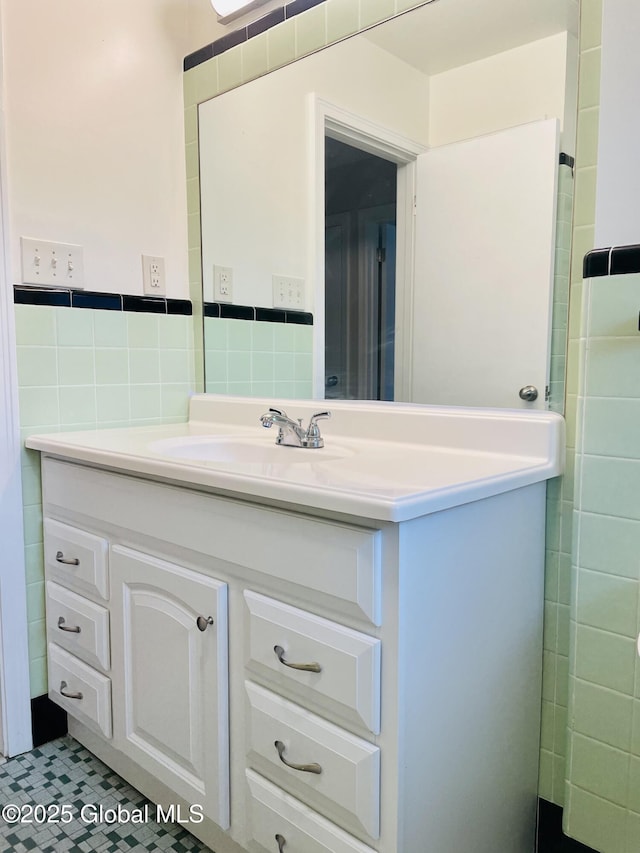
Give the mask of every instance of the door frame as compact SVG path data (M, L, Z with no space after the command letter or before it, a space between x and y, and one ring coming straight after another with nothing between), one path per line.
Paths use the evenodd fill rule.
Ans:
M1 49L2 21L0 17L0 160L0 234L2 257L0 264L0 469L2 481L0 491L0 540L3 546L0 566L0 750L6 757L32 749L28 639L21 469L21 445L19 420L14 306L12 297L7 187L6 132L4 107L3 60Z
M382 223L392 218L396 221L396 234L397 232L397 205L387 204L358 210L358 244L359 260L358 297L360 321L360 327L363 331L363 342L367 364L364 376L359 376L361 393L365 387L371 389L373 377L378 371L374 364L379 356L373 354L381 345L377 332L380 319L378 302L371 299L371 290L364 285L378 277L379 263L369 240L369 235L376 233L376 247L378 231ZM395 289L395 268L394 270L394 291ZM375 322L376 334L373 332ZM394 354L395 352L395 336L394 338Z
M344 367L343 376L337 376L342 389L349 389L352 354L349 345L347 331L349 322L348 301L349 292L353 285L352 273L349 252L351 233L351 217L349 213L344 212L325 216L325 252L326 250L326 234L329 229L339 228L346 248L341 255L341 280L347 284L337 298L340 298L340 309L343 325L339 332L339 338L344 346L340 351L340 360ZM325 369L326 373L333 369L333 365L327 365L325 358ZM327 391L325 373L325 383L324 387L325 399L331 399L326 397ZM325 276L326 274L326 261L325 263Z
M394 386L397 399L406 399L411 386L413 283L414 222L415 200L415 161L418 155L427 152L427 147L386 127L311 93L308 97L309 150L308 155L308 229L307 280L312 284L314 313L313 356L313 397L324 400L325 372L324 368L325 322L324 288L325 168L325 136L355 147L397 164L397 226L395 368Z

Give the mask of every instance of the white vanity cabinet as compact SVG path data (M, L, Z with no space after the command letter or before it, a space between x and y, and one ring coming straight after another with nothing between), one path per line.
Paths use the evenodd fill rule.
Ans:
M202 805L205 818L188 826L217 853L385 853L532 852L534 842L540 695L544 517L544 481L399 523L257 503L44 456L43 473L50 651L50 696L70 712L69 732L154 801L184 809ZM87 695L86 708L59 691ZM60 615L66 627L83 627L79 635L59 630Z

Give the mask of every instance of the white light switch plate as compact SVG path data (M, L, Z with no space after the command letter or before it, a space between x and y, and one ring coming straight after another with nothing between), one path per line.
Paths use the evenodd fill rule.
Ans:
M301 311L305 311L305 283L304 279L289 276L277 275L272 275L273 297L273 307L275 308L296 310Z
M22 283L43 286L55 286L80 289L84 288L83 248L79 245L59 243L31 238L21 237Z

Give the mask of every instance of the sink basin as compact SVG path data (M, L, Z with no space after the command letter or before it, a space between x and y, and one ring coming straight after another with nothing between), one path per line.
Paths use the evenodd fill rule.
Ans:
M186 436L161 440L151 443L150 450L155 453L177 459L223 463L262 465L283 464L305 464L331 461L354 455L353 451L342 447L327 447L314 449L279 446L272 441L249 437L227 436Z

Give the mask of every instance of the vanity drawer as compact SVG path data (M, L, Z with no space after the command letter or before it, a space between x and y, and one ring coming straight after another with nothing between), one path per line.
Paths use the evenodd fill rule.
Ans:
M108 738L112 736L111 687L110 679L88 666L53 643L48 643L48 652L49 698L62 707L72 716ZM75 694L73 697L64 694Z
M47 631L49 639L81 658L91 665L107 670L110 666L109 632L109 613L107 609L49 580L46 584L46 597Z
M246 666L260 678L310 708L365 727L374 733L380 732L380 640L251 591L245 591L244 596L248 612L246 616ZM298 668L302 665L314 665L319 671Z
M246 681L245 685L249 704L247 742L249 765L348 830L366 834L374 839L379 838L380 777L380 749L258 685ZM318 772L292 767L291 763L309 765Z
M50 577L68 587L80 592L98 596L105 600L108 600L108 543L106 539L85 531L49 518L44 519L44 544L45 562Z
M246 775L249 791L250 830L252 840L259 844L259 849L273 853L361 853L376 853L373 849L354 838L294 798L272 784L251 770L247 770Z
M160 484L139 481L132 477L92 469L46 457L43 461L45 505L69 513L83 514L89 512L103 524L129 529L134 517L136 533L161 540L168 536L172 545L186 548L256 573L267 583L277 581L301 601L310 593L316 593L330 612L380 625L382 620L381 580L383 543L381 531L251 505ZM157 508L152 512L139 512L141 506ZM105 591L100 593L105 599L109 593ZM85 585L77 591L88 591Z

